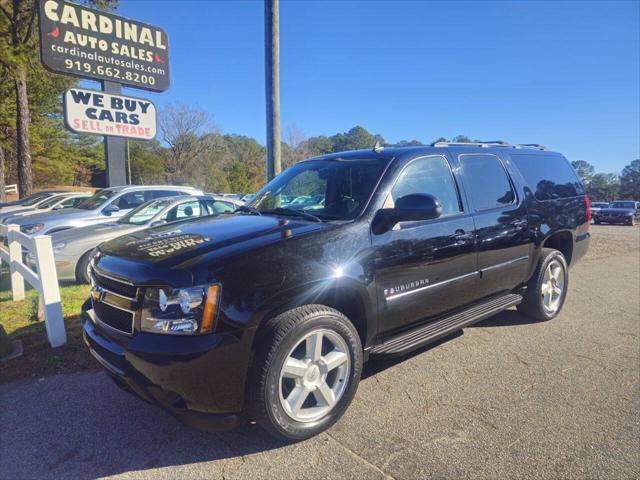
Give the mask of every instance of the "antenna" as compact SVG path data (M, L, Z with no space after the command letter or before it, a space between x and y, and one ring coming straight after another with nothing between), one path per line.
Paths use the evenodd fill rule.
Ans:
M379 140L376 140L376 142L372 150L374 151L372 152L378 153L384 149Z

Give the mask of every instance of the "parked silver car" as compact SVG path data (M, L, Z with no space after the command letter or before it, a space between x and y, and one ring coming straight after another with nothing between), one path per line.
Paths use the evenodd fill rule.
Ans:
M16 212L22 209L27 208L32 208L38 205L54 195L67 192L61 191L48 191L46 192L39 192L31 195L15 202L4 204L0 208L0 214L4 215L12 212Z
M74 280L84 284L88 282L88 268L93 250L102 242L149 227L181 220L229 212L233 212L242 202L232 199L202 195L200 196L190 196L168 197L150 201L131 211L116 221L61 231L52 235L52 242L57 273L59 280ZM30 255L27 260L33 265L35 259Z
M66 192L52 195L47 197L33 206L23 206L22 208L11 211L7 213L0 213L0 222L4 224L9 224L22 217L53 211L76 207L80 203L94 194L90 192Z
M121 217L133 209L150 200L175 195L203 195L200 190L184 186L142 186L128 185L126 186L110 187L98 191L92 196L86 199L75 208L29 216L16 221L23 233L35 236L57 232L68 229L107 222Z

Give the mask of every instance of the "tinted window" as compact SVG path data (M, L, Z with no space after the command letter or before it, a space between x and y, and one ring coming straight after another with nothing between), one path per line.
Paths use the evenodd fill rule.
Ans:
M134 208L144 203L145 201L145 191L140 191L138 192L133 192L127 193L123 195L114 201L114 205L118 206L120 210L126 210Z
M443 216L461 212L460 205L454 180L447 161L442 155L417 159L411 162L401 173L393 188L391 195L394 202L401 197L412 194L428 194L436 197L442 206Z
M464 173L465 185L472 203L473 208L477 211L494 208L513 203L515 200L515 195L506 172L500 160L495 155L461 155L460 160Z
M521 154L512 154L511 158L522 174L529 187L538 200L549 200L576 196L584 194L584 189L576 173L566 159L560 155L543 155Z
M179 191L173 190L154 190L150 193L152 193L152 198L160 198L179 195L183 195L184 193Z

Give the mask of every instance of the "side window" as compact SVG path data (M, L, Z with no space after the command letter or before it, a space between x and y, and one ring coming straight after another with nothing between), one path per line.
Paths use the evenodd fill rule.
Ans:
M510 204L514 202L516 197L502 162L494 155L472 155L460 155L460 162L463 168L465 184L467 188L473 208L477 211L485 210Z
M447 160L441 156L431 156L417 159L413 161L402 171L391 192L391 199L394 203L399 198L411 194L427 194L435 196L442 206L444 216L462 212L454 179ZM390 203L388 198L386 206Z
M114 201L113 204L117 206L122 210L128 210L136 207L140 205L146 201L144 191L137 192L130 192L123 195Z
M183 192L172 190L152 190L151 192L153 200L154 199L179 195L183 195Z
M211 201L207 199L206 204L210 214L218 214L228 212L233 212L237 207L235 204L228 202L217 200Z
M64 208L74 207L75 206L82 202L86 198L84 197L73 197L65 200L59 204L59 207Z
M193 201L185 202L171 209L166 215L166 220L170 222L171 221L179 220L189 218L196 217L200 216L200 205L199 201L195 200Z
M523 176L536 199L541 201L578 196L584 194L584 188L578 176L565 157L560 155L552 154L510 153L511 159Z

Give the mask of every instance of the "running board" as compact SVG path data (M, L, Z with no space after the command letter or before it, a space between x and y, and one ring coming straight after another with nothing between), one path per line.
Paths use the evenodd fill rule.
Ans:
M461 312L433 321L397 335L390 338L372 348L371 355L400 355L416 349L496 314L506 309L519 304L523 300L521 295L511 293L493 298L480 304L475 305Z

